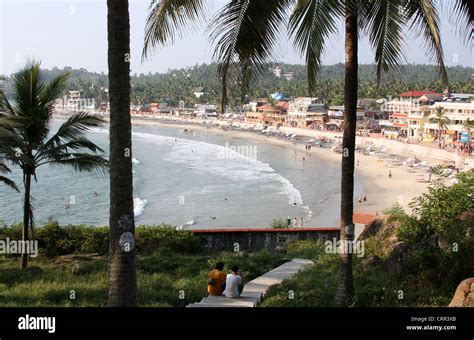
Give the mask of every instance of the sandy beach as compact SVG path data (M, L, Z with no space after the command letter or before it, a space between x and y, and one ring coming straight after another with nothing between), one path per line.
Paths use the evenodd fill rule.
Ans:
M356 165L355 176L362 180L367 202L358 203L355 196L354 211L381 215L387 209L398 203L408 210L408 205L411 200L425 191L429 183L418 180L427 174L426 168L412 168L406 165L395 165L388 159L382 159L375 155L365 155L361 152L356 152ZM250 132L230 130L224 130L220 127L203 126L189 121L172 122L153 119L132 119L132 124L156 126L167 128L193 130L208 133L226 135L231 138L237 138L258 143L268 143L296 149L302 154L309 152L322 160L339 166L342 156L327 148L312 147L311 151L306 151L303 144L295 146L292 142ZM422 161L427 161L430 165L443 164L442 160L426 159ZM392 155L402 159L413 157L412 155ZM217 121L221 125L227 125L229 122ZM389 170L393 175L389 179Z

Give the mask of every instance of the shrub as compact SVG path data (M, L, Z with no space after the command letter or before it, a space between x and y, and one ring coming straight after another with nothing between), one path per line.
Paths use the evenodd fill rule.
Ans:
M434 181L428 188L427 192L413 199L409 205L412 210L412 215L401 216L401 226L398 231L398 237L403 240L410 242L417 242L425 240L431 236L442 236L447 237L449 242L455 242L462 238L466 235L466 229L462 228L453 227L453 222L458 216L467 211L474 206L474 168L464 173L459 174L457 177L458 182L450 186L446 185L442 180Z
M135 232L136 236L137 248L139 253L151 253L157 250L168 249L177 252L191 253L202 250L202 243L201 239L190 231L177 230L173 227L169 225L155 226L148 226L142 225L137 227Z
M97 253L101 255L107 254L109 249L109 228L105 226L100 227L80 225L74 225L60 226L55 220L41 227L36 228L32 239L37 240L40 253L44 256L49 257L56 257L62 255L72 254ZM177 252L188 253L199 252L202 248L202 241L190 231L179 231L168 225L162 226L141 226L137 227L135 233L138 254L147 254L152 253L156 250L161 250L166 249ZM12 225L14 226L0 228L0 238L21 239L21 225Z
M288 225L286 220L282 219L274 219L271 224L271 227L274 228L288 228Z

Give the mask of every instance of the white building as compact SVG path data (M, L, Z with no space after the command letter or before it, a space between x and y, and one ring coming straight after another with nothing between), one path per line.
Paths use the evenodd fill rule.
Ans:
M292 126L301 128L306 127L312 124L320 113L325 113L324 104L318 98L308 97L298 97L293 100L289 102L289 107L287 117L287 123Z
M430 107L430 113L424 125L424 134L435 134L439 129L439 127L435 120L437 108L442 107L443 109L443 115L447 117L450 121L445 130L444 133L448 143L460 140L461 134L468 131L464 126L468 119L474 120L474 101L469 103L457 102L438 102L431 106Z
M276 66L273 70L273 73L275 77L280 78L281 76L282 70L280 66Z

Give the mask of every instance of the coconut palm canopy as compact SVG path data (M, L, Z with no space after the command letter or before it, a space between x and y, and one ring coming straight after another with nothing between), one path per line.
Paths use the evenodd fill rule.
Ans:
M54 134L51 130L51 119L55 99L61 95L65 88L69 74L65 73L46 82L42 79L40 67L40 63L30 62L13 77L13 100L9 100L4 92L0 92L0 155L7 161L21 168L23 173L24 199L23 240L28 240L28 232L33 222L33 215L30 200L31 178L36 179L36 169L42 165L59 166L67 166L79 171L85 171L99 173L105 173L108 168L108 161L100 154L104 151L85 136L89 128L101 126L103 120L85 113L78 113L73 115L64 122ZM27 256L23 253L22 260L22 268L26 267ZM5 171L10 170L5 167L0 167Z
M214 59L220 64L219 71L223 86L222 105L226 104L226 89L229 78L242 85L244 91L252 76L258 76L267 62L273 59L280 47L277 38L282 31L286 31L291 42L304 57L307 65L308 87L310 95L315 91L316 77L322 61L321 57L328 37L337 30L337 22L343 19L348 10L357 11L359 17L360 31L368 37L375 53L375 59L379 82L384 73L388 75L404 60L403 54L405 31L410 30L423 37L426 43L426 52L438 64L438 76L447 83L447 76L443 60L443 52L439 30L439 10L446 10L451 14L458 26L459 31L468 42L472 42L473 38L472 24L474 16L474 2L467 0L458 0L448 3L432 0L369 0L365 1L347 0L233 0L222 7L208 24L207 30L211 40L215 45ZM203 23L208 2L204 0L152 0L145 30L145 42L142 58L147 59L157 47L167 45Z
M258 76L264 68L266 63L274 58L279 46L279 33L286 31L290 41L305 58L307 67L308 89L309 95L314 96L317 72L321 66L325 44L331 34L337 31L337 25L341 20L345 25L345 61L343 155L341 165L341 240L352 241L353 236L354 160L358 82L358 39L363 33L368 37L374 51L378 83L384 74L390 75L403 61L404 38L407 30L422 36L425 42L427 55L432 56L438 67L438 77L448 85L448 79L443 59L443 51L439 29L439 1L431 0L290 0L229 0L209 22L207 30L215 47L214 58L218 64L219 75L222 83L222 112L227 108L227 84L231 80L242 87L242 97L252 77ZM146 59L154 48L173 42L176 36L180 36L194 24L204 20L207 1L202 0L152 0L145 33L145 43L142 58ZM341 254L338 285L336 297L338 305L349 306L353 295L352 272L352 255L346 252ZM472 23L474 4L469 0L452 1L452 14L461 14L461 28L465 17L468 24ZM470 43L473 37L472 33L465 36Z

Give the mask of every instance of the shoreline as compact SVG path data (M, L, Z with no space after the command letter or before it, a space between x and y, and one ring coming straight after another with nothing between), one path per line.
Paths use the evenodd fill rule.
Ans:
M413 198L425 192L430 182L419 180L422 176L427 178L427 168L413 168L406 165L395 164L391 162L394 158L403 159L412 158L416 155L398 153L387 151L385 159L376 155L366 155L356 150L355 159L355 178L361 182L367 202L358 203L358 197L354 196L354 213L366 213L382 215L384 210L390 208L398 202L406 211L410 211L408 204ZM287 148L293 148L301 154L310 153L317 158L330 163L340 169L341 155L328 148L312 147L310 151L304 150L304 145L300 143L295 145L290 141L243 130L226 130L222 128L231 124L226 121L212 120L213 126L203 124L209 120L168 119L144 118L132 117L132 126L154 126L162 128L184 129L245 140L257 143L264 143ZM423 157L422 160L432 165L444 164L444 160ZM304 132L306 137L314 137L322 135L319 131L309 130ZM248 123L234 122L235 127L249 128L254 126ZM67 116L55 115L56 118L67 118ZM343 134L341 133L334 133L333 137ZM290 127L282 130L293 131ZM393 177L387 176L390 170ZM337 193L339 203L340 192Z
M425 192L429 183L419 181L420 176L427 173L426 168L411 168L405 165L397 166L391 164L390 159L381 159L374 155L365 155L356 151L355 159L359 161L359 166L355 165L355 177L361 181L367 200L360 205L357 201L357 197L354 197L354 213L368 213L382 215L384 210L390 208L398 202L405 210L409 210L408 203L415 197ZM303 143L295 146L292 142L246 131L230 130L222 130L221 127L227 125L227 122L218 121L220 126L205 126L196 122L184 121L177 122L166 120L132 118L132 124L138 126L156 126L161 128L184 129L192 130L262 143L294 148L302 153L308 152L320 159L331 163L339 168L342 155L335 152L328 148L313 147L310 151L305 150ZM441 164L445 161L425 158L431 165ZM411 155L397 155L398 158L411 158ZM387 177L390 170L393 177ZM244 126L251 126L249 123Z

